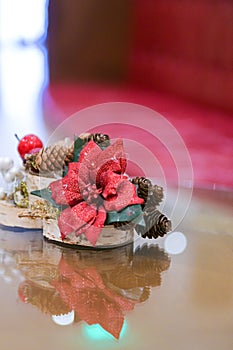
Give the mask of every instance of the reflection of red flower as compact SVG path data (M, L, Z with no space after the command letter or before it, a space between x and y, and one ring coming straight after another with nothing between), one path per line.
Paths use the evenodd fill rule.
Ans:
M126 167L126 160L122 140L117 140L114 144L110 146L103 151L95 142L91 141L84 147L80 154L78 163L70 163L67 175L62 179L54 182L49 185L52 192L52 197L57 204L67 205L71 206L63 210L58 220L61 235L63 239L68 235L75 231L76 235L84 234L94 246L104 225L108 211L120 211L129 205L138 204L143 204L144 201L136 195L136 187L128 179L124 174Z
M64 302L72 309L77 312L80 319L85 321L90 325L95 324L99 324L108 332L118 339L124 322L124 312L127 311L133 310L135 303L136 302L130 301L123 297L106 288L100 275L95 267L91 267L83 269L74 269L62 258L58 267L63 278L52 281L52 284L55 286Z

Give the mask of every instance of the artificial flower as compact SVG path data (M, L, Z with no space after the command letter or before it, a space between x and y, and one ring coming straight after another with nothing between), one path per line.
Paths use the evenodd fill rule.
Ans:
M144 199L137 197L135 185L131 183L125 174L126 166L126 159L122 140L120 139L113 144L103 150L92 140L82 149L78 162L70 163L68 168L68 172L65 177L50 184L50 188L53 200L58 204L63 205L69 205L69 207L63 210L58 219L58 223L62 239L73 232L77 235L84 234L93 246L95 245L99 235L104 225L108 211L120 211L129 205L140 204L144 204Z

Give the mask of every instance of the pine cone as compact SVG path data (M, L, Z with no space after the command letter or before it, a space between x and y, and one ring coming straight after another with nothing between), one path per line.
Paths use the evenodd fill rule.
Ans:
M149 190L152 186L152 184L150 180L146 178L142 177L135 177L137 178L133 178L132 181L133 184L138 185L137 193L139 197L144 199L146 201L148 197Z
M64 159L64 162L66 166L71 162L73 161L74 155L74 141L68 149Z
M162 237L171 230L171 222L166 216L156 209L152 207L149 207L144 209L143 213L143 217L145 222L145 227L141 225L136 225L135 229L137 233L141 235L144 238L150 238L148 239Z
M44 176L49 176L53 177L55 173L61 175L65 166L69 163L73 161L74 151L74 141L70 145L64 140L50 146L46 148L41 149L38 154L34 154L26 155L25 166L31 173L35 174L39 173ZM98 133L94 134L87 133L79 135L85 142L89 142L91 140L104 147L110 144L110 140L108 135Z
M62 172L66 164L65 162L66 156L69 151L69 147L63 142L59 142L46 148L41 150L40 151L37 155L35 161L35 168L38 169L40 174L47 175L52 175L55 173Z
M145 203L148 206L152 206L156 207L162 202L163 196L163 188L157 185L152 185L151 181L149 179L142 177L137 177L132 179L132 183L138 186L137 193L139 197L144 199Z
M136 275L145 275L145 273L152 273L157 272L155 273L160 273L168 269L170 265L170 259L167 253L157 245L150 245L144 244L142 247L138 246L135 251L134 254L132 265L133 270Z
M97 133L92 133L94 134L88 133L84 133L78 136L86 142L90 142L88 141L92 140L97 144L102 147L106 147L110 145L110 139L108 135L107 134Z

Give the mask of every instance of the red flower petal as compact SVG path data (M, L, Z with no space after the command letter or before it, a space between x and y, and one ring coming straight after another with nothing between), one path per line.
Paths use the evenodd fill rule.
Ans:
M95 246L99 236L101 232L104 225L104 223L106 219L106 211L102 208L101 210L99 207L98 213L93 224L88 227L85 231L85 235L92 245Z
M101 148L92 140L90 140L82 150L80 153L79 160L80 164L81 162L82 164L83 160L89 159L89 155L91 154L91 158L99 157L98 156L98 154L102 152Z
M126 162L125 153L123 147L123 140L117 140L114 144L109 146L102 152L101 148L92 141L87 144L81 152L80 155L79 162L81 163L79 171L79 177L83 182L87 184L90 182L93 184L97 184L97 188L100 186L99 182L102 173L111 170L114 172L121 174L125 172L126 166Z
M51 183L49 186L52 192L52 197L53 199L57 204L74 206L82 200L82 196L80 192L78 181L79 165L80 167L79 163L70 163L69 166L67 175L62 179Z
M80 164L75 162L69 164L68 172L66 176L62 179L63 188L65 193L65 196L69 205L73 206L80 202L82 200L82 196L79 187L78 178L79 174L79 170Z
M91 182L93 184L95 184L95 178L96 170L98 166L98 159L99 159L102 152L101 148L93 141L92 140L88 142L88 143L83 149L80 154L79 161L80 166L79 177L79 182L82 181L84 187ZM92 175L94 172L94 176Z
M118 183L117 190L117 196L105 200L104 204L106 211L119 211L126 207L130 205L137 204L143 204L144 200L143 199L138 197L136 193L136 189L135 185L130 182L129 180L123 179Z
M117 196L117 188L121 181L124 179L123 176L115 173L110 170L109 171L102 173L100 178L100 182L102 189L103 187L102 195L106 200L116 198Z
M66 205L68 204L67 201L65 194L64 187L63 189L63 184L62 180L58 180L51 183L50 183L49 187L52 192L52 199L58 204L62 205Z
M99 164L96 175L96 183L99 184L100 179L103 172L110 170L117 173L122 174L125 172L127 163L122 139L117 139L115 143L106 148L101 154L99 160Z
M73 213L72 208L68 208L62 211L58 219L58 224L60 231L62 239L65 239L66 236L70 234L76 230L76 216L74 212Z
M136 195L136 188L123 174L126 167L126 161L122 140L117 140L115 143L103 151L94 141L90 141L83 149L80 154L80 158L78 163L70 163L67 175L62 179L51 184L52 198L59 204L68 204L73 207L65 209L61 214L58 221L62 239L74 231L76 235L85 234L90 243L95 246L106 219L106 214L105 210L110 211L114 210L119 211L129 205L136 204L143 204L144 200L140 198ZM98 195L102 190L102 195L105 199L104 207L101 207L97 210L95 205L90 205L97 202ZM87 199L87 202L83 201L83 197Z
M61 234L62 239L73 232L76 232L77 235L84 233L85 235L92 245L95 245L99 235L104 225L106 218L106 214L105 209L101 208L97 211L95 207L90 205L85 202L82 202L77 205L71 208L67 208L63 210L58 219L58 224Z
M102 174L108 172L106 171L110 171L113 173L121 174L123 173L120 161L118 159L116 160L109 160L104 163L100 168L95 175L96 177L95 181L96 179L97 186L100 185Z
M118 139L111 145L104 150L101 155L102 159L101 158L102 164L106 163L106 162L111 159L118 160L120 164L121 168L121 173L124 173L126 169L126 158L124 149L123 145L123 141L122 139Z
M63 239L68 235L75 231L80 230L79 234L83 233L82 232L81 229L88 224L88 223L93 221L96 215L96 210L91 206L89 206L86 202L82 202L71 208L67 208L61 212L61 213L58 219L58 225L60 229L61 235Z

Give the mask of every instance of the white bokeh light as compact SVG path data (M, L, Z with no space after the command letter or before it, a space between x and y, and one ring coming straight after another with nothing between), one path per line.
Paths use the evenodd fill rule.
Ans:
M177 232L173 232L166 237L165 240L164 246L166 251L170 254L174 254L174 255L183 253L187 246L187 240L184 234L181 232L175 231Z
M0 19L1 23L0 38L0 42L3 43L15 42L23 40L26 41L32 41L36 40L44 35L45 31L46 21L46 6L47 0L0 0Z
M64 326L72 324L74 321L75 315L73 309L72 311L66 314L62 315L52 315L52 319L57 325Z

